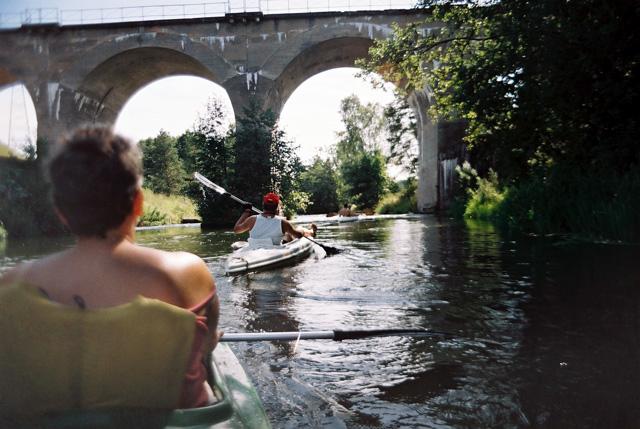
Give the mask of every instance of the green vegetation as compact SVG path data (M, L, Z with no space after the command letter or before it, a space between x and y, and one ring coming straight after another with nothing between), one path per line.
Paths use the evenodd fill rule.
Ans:
M467 124L467 143L471 164L478 168L479 178L458 198L456 212L477 218L485 218L526 231L541 233L568 233L597 238L639 240L637 213L640 185L637 179L640 157L637 141L638 123L634 107L638 98L638 32L634 31L637 18L626 3L595 0L572 2L541 0L534 2L487 2L476 0L461 3L454 0L423 0L421 6L430 10L427 25L441 27L436 31L423 32L422 23L395 29L394 38L376 41L370 52L372 58L362 64L370 71L376 71L393 82L403 82L405 90L428 88L434 96L434 104L430 112L437 120L464 119Z
M162 129L155 138L150 138L142 140L138 143L143 155L143 164L144 186L155 192L168 195L180 193L184 185L184 172L181 161L178 155L176 139L165 132Z
M383 196L376 207L375 212L378 214L392 214L415 213L417 209L416 192L417 182L415 178L411 178L400 184L400 190Z
M488 220L513 230L543 234L554 232L566 233L591 240L598 240L603 238L627 242L635 240L640 236L640 199L637 194L640 189L640 169L633 170L621 177L607 176L603 178L594 177L579 171L562 171L554 170L547 176L534 175L527 179L508 185L501 185L496 174L491 171L487 178L478 177L476 172L467 164L458 169L459 179L464 182L465 196L459 196L452 211L469 219Z
M177 224L181 223L183 219L199 219L195 203L188 197L176 195L166 195L154 192L148 189L143 189L144 203L143 216L139 219L138 226L153 226L167 224Z
M41 172L40 163L14 158L0 158L0 221L9 237L15 238L31 236L60 234L64 229L53 211L50 203L48 187Z
M338 174L338 195L340 200L354 203L361 209L372 209L378 202L386 190L388 179L386 168L386 161L382 153L385 125L382 107L376 103L362 104L356 95L352 95L342 100L340 113L346 130L339 133L335 151L335 162Z
M323 160L317 156L313 160L312 164L305 169L300 178L302 191L309 195L310 202L307 208L307 213L316 214L333 212L337 210L339 203L337 191L337 173L333 164L330 160Z

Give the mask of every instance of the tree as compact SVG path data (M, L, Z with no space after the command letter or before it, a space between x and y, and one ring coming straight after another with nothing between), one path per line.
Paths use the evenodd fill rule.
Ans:
M338 133L339 140L336 145L335 152L335 159L340 179L338 189L340 198L354 202L361 208L374 208L384 192L387 183L386 162L381 150L385 141L385 125L381 105L372 103L363 105L357 97L353 95L342 100L340 113L346 130Z
M197 171L216 183L226 188L233 183L234 170L233 166L234 162L235 140L233 128L227 126L224 120L226 113L221 103L215 99L210 99L207 104L205 113L198 118L193 131L189 131L178 138L178 150L186 169L190 173ZM233 223L236 216L236 205L229 200L209 190L205 190L196 183L190 180L186 193L197 202L198 212L202 219L203 225L211 227L225 227Z
M637 214L640 207L640 147L637 142L638 122L635 110L640 89L640 32L636 31L640 11L636 2L628 0L538 1L424 0L422 4L430 12L429 27L439 26L439 31L423 31L424 23L395 28L393 38L375 42L365 67L395 82L403 82L407 90L430 88L435 103L430 113L438 119L465 119L468 123L466 140L472 162L485 184L491 170L496 172L501 182L491 183L504 198L495 206L504 223L539 233L570 232L601 238L638 237L640 233Z
M163 130L154 138L143 139L139 142L139 146L142 152L143 156L144 186L155 192L166 194L178 194L181 190L184 184L184 172L176 147L176 139Z
M337 192L337 173L334 166L330 160L323 160L316 155L311 165L300 175L301 190L309 195L310 204L307 212L312 214L335 212L339 206L339 202Z
M388 152L387 161L396 165L401 166L408 172L410 176L415 176L418 165L418 156L417 125L416 118L404 95L396 90L394 100L384 107L384 116L387 139L387 146Z
M270 177L271 171L271 164L270 160L271 154L272 133L275 122L275 115L270 111L261 111L257 101L253 98L244 110L243 115L238 121L236 133L235 156L235 174L233 182L234 189L246 199L258 205L263 195L272 190Z
M345 184L347 199L355 203L358 207L372 209L376 206L385 192L388 180L386 173L386 163L385 158L379 150L372 151L364 151L352 155L350 159L341 163L340 168L341 177Z
M249 201L257 204L265 193L273 191L281 196L285 213L291 215L298 211L303 211L308 201L305 194L301 193L299 186L299 176L302 170L302 165L293 144L287 140L284 132L278 128L274 113L270 110L262 111L257 101L253 99L244 111L244 115L239 120L236 134L235 155L235 169L234 188Z
M301 189L300 176L304 169L300 159L296 152L298 148L294 146L292 142L287 139L284 131L280 129L277 123L273 125L272 134L272 140L270 150L270 185L272 189L282 196L283 211L286 217L294 216L296 213L305 211L309 203L309 195Z

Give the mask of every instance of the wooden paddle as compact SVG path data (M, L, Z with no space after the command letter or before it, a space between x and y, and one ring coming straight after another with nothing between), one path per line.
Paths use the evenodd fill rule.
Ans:
M229 197L233 200L243 205L251 204L250 203L241 199L230 193L220 186L212 182L200 173L196 172L194 174L194 178L203 185L221 195L225 195ZM303 236L305 238L309 240L315 244L321 247L326 253L329 256L337 254L341 252L341 250L337 248L322 244L315 240L309 237ZM251 210L258 214L263 212L252 205L251 206Z

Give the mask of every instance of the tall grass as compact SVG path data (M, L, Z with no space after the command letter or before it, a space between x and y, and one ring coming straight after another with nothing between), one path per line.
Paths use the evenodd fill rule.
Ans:
M489 220L512 229L540 234L565 233L591 240L613 240L627 242L640 242L640 167L621 175L606 171L594 172L587 172L574 168L555 168L533 175L528 178L509 185L500 185L497 175L491 174L486 178L477 178L467 183L467 190L464 199L464 216L468 218Z
M167 195L156 193L148 189L143 189L144 202L143 213L138 223L139 226L150 226L181 223L183 219L199 219L196 207L192 200L183 196Z
M397 192L385 194L380 200L376 206L375 213L380 214L401 214L418 211L417 210L416 189L417 183L415 179L410 179L405 183L404 187Z

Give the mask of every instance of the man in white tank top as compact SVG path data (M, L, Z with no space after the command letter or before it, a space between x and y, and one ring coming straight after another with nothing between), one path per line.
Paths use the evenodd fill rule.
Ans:
M315 237L315 225L311 225L312 229L308 229L298 226L294 226L284 218L277 216L280 200L279 196L271 192L264 196L263 201L263 214L253 215L251 207L246 207L234 227L234 233L241 233L249 231L249 238L254 241L266 241L271 240L271 245L279 245L286 236L295 238L299 238L303 236L311 237Z

